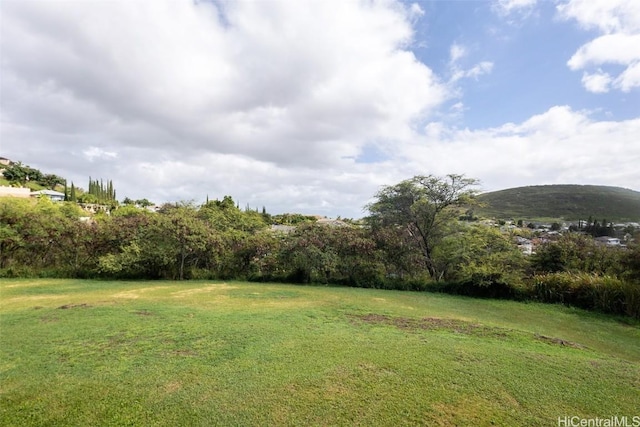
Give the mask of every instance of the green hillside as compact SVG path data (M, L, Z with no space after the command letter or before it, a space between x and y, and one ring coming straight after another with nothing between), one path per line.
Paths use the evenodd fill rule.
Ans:
M600 220L605 219L609 221L640 221L640 192L617 187L588 185L541 185L515 188L481 194L478 198L484 206L478 210L479 215L500 218L559 218L568 220L585 219L591 216Z

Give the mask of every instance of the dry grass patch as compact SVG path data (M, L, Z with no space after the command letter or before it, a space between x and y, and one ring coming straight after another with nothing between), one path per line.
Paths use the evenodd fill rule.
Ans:
M236 289L238 289L238 286L229 285L226 283L222 283L218 284L210 284L203 287L184 290L179 291L170 293L171 295L178 298L182 298L191 296L196 294L205 293L226 291Z
M141 297L143 293L152 292L156 292L160 291L165 290L171 286L161 286L159 285L157 286L133 289L122 292L112 295L114 298L133 299L137 299Z

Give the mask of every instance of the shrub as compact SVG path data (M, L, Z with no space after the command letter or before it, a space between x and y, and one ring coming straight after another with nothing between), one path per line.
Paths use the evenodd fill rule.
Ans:
M533 277L531 291L533 297L543 302L560 303L577 306L581 308L615 314L626 314L640 319L640 286L609 276L600 275L592 273L578 273L558 272L556 273L538 274Z
M626 283L622 290L625 300L625 314L640 320L640 285L636 283Z

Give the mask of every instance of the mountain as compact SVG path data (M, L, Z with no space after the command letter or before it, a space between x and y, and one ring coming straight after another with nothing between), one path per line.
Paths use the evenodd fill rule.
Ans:
M587 185L541 185L515 188L481 194L477 197L484 206L475 210L482 216L505 219L509 218L516 219L553 218L569 220L586 219L590 216L600 221L640 221L640 192L618 187Z

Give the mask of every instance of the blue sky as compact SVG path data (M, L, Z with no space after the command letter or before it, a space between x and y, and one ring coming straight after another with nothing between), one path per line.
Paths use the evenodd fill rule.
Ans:
M361 217L363 208L379 188L416 175L460 173L480 180L482 192L526 185L565 183L611 185L640 190L640 2L635 0L544 0L430 1L370 0L355 1L272 0L264 1L118 0L6 0L0 3L0 155L66 177L82 188L90 176L113 181L120 197L147 198L157 203L182 200L200 202L230 194L243 206L266 207L271 213L290 212Z
M571 105L573 109L593 111L595 117L625 119L637 117L640 106L639 93L622 94L614 92L606 94L595 94L585 91L580 81L580 73L569 69L566 63L580 46L597 36L597 31L584 29L557 18L556 2L548 1L538 2L534 8L507 17L496 11L495 3L484 1L432 1L419 3L426 13L416 26L416 46L412 50L419 59L441 75L447 76L451 46L455 43L465 47L467 54L460 62L468 67L483 60L494 63L492 71L477 80L464 81L461 85L465 107L464 117L457 125L473 128L480 128L498 126L506 122L520 122L555 105ZM622 67L608 65L614 69Z

